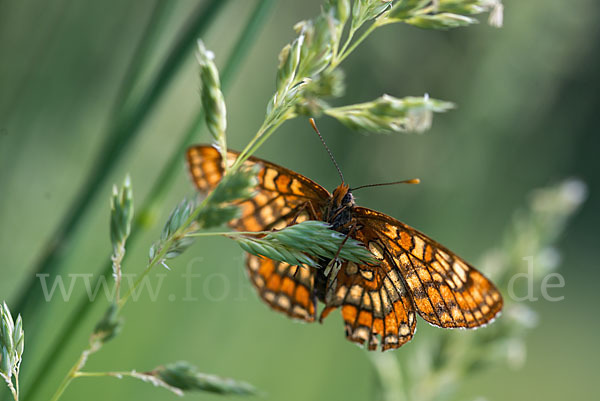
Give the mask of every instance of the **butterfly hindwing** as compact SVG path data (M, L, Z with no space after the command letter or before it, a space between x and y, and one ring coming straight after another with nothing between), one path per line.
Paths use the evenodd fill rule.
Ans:
M315 320L316 314L316 299L313 292L314 280L314 269L300 266L294 266L281 262L249 254L247 258L247 271L250 279L262 299L272 308L284 313L290 317L311 322Z
M321 320L333 309L340 307L345 324L347 338L351 341L367 345L370 350L376 349L380 342L382 350L397 348L410 340L415 332L416 322L415 309L408 290L400 279L400 273L389 259L382 258L377 266L352 263L347 261L343 263L331 285L331 292L326 301L326 307L321 316ZM364 242L369 242L359 231L357 239Z

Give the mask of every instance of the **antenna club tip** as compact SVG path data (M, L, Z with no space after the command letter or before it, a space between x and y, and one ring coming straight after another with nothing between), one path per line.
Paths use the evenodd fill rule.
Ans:
M309 122L312 127L315 131L318 131L314 118L310 117L312 118L309 118Z
M418 178L413 178L415 179L407 180L406 183L409 184L420 184L421 180Z

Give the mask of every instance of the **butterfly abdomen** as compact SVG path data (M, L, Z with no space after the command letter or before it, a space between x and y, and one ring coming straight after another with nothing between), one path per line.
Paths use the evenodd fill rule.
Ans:
M328 278L325 274L324 271L329 262L330 261L322 259L318 262L323 267L316 270L314 282L314 294L317 298L321 302L325 303Z

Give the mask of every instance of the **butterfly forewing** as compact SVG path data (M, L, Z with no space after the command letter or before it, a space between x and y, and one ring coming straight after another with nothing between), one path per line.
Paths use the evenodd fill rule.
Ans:
M251 156L245 163L245 167L259 167L257 178L258 182L255 197L240 203L241 217L230 223L231 228L243 231L262 231L274 228L280 229L285 227L293 221L298 222L309 219L316 220L322 220L321 211L324 203L331 196L327 190L311 180L299 174L269 162ZM187 154L188 165L194 182L199 190L205 194L216 187L223 175L223 169L220 153L213 146L202 146L189 147ZM228 156L230 164L236 159L238 152L229 151Z

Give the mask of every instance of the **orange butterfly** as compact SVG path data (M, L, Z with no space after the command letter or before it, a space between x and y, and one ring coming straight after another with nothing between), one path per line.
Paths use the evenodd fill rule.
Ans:
M240 203L241 217L229 223L232 228L241 231L263 231L283 228L307 220L327 221L336 230L362 242L380 262L376 264L358 264L343 260L334 271L334 277L327 277L323 269L304 266L296 266L248 254L247 259L247 272L260 297L272 308L295 318L312 323L317 317L317 300L326 304L318 319L323 320L332 310L340 307L345 324L347 338L351 341L367 345L369 350L375 350L380 342L383 351L400 347L411 339L415 331L417 311L429 324L446 328L474 328L490 322L501 310L503 302L500 293L488 279L462 259L422 233L387 215L356 205L349 187L343 183L331 193L315 182L295 172L255 157L250 157L245 164L259 167L257 192L254 197ZM198 145L187 149L188 166L195 184L201 192L207 193L219 183L223 174L221 155L217 149L208 145ZM238 152L228 151L229 163L237 157ZM323 267L331 261L321 260Z

